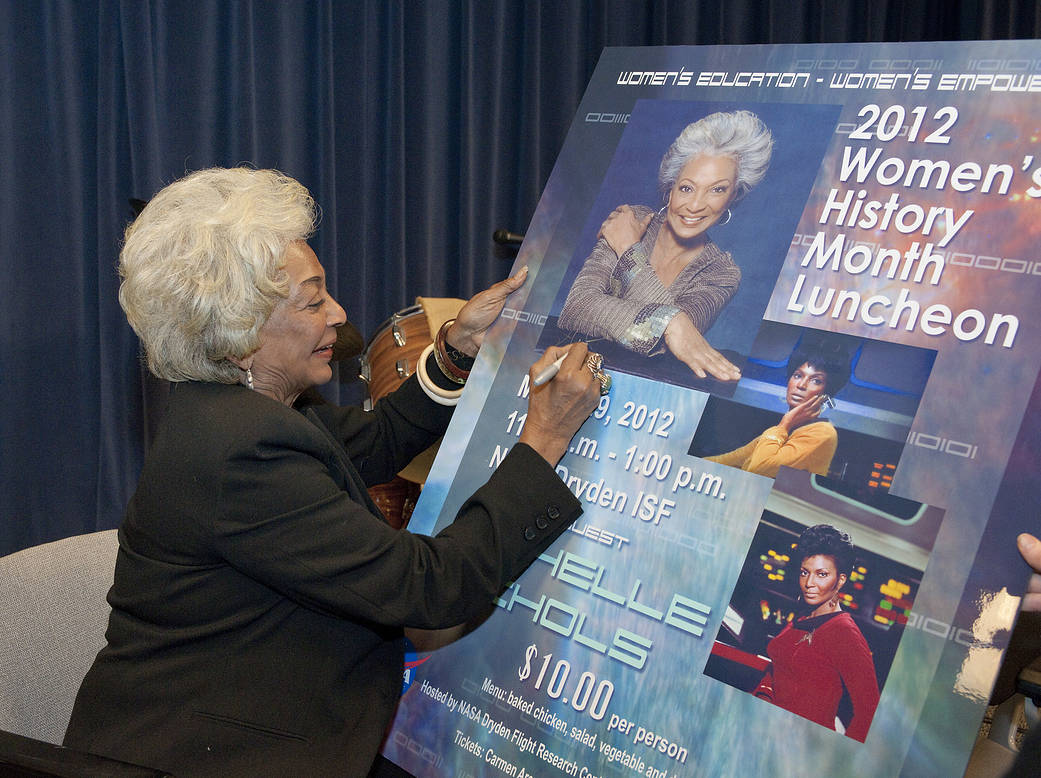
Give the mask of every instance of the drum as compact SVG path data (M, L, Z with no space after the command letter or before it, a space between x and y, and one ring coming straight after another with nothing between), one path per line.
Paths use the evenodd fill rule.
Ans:
M388 483L373 485L368 488L369 495L392 527L399 529L407 525L416 506L421 491L422 485L397 475Z
M379 328L360 358L361 378L368 384L369 406L396 388L415 371L417 362L422 352L432 341L425 311L421 305L415 305L397 312Z
M369 387L367 405L370 409L376 401L395 389L416 370L416 365L422 352L432 341L426 313L421 305L414 305L396 313L379 328L360 358L360 375ZM369 487L369 494L392 526L399 528L406 525L412 514L421 490L421 484L398 475L390 482Z

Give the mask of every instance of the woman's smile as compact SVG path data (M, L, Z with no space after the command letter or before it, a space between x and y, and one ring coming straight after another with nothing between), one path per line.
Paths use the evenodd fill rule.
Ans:
M703 233L720 219L733 199L737 175L737 162L730 156L715 156L702 154L691 158L684 167L669 193L666 222L676 239L685 242L703 239Z

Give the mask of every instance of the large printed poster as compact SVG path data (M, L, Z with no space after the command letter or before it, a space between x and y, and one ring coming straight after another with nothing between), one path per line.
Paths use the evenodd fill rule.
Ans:
M1015 533L1036 523L1040 346L1036 302L1041 281L1041 45L1025 42L605 49L518 255L531 273L487 339L412 520L411 530L432 533L444 527L516 440L524 425L529 367L547 346L585 339L602 355L615 385L573 441L556 471L584 505L582 517L472 624L437 634L414 634L399 713L384 747L386 756L418 776L648 776L962 774L1009 634L1027 572L1013 549ZM697 374L684 341L662 330L675 316L685 316L741 378ZM752 137L726 160L674 141L710 121ZM697 258L666 272L650 262L665 234L701 235ZM606 219L623 204L631 214L630 241L597 238Z

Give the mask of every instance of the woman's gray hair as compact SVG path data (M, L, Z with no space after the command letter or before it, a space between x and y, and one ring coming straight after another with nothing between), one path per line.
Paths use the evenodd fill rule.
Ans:
M737 166L737 180L734 199L742 197L762 180L770 163L773 144L772 133L754 113L746 110L732 112L716 112L690 124L681 132L663 157L659 172L659 186L664 194L672 188L688 161L697 155L729 156L735 159Z
M279 301L289 296L289 278L284 266L286 250L291 242L311 237L319 217L315 203L305 186L278 171L242 168L197 171L169 185L155 195L127 230L119 260L120 285L119 300L131 325L144 344L149 368L156 376L171 381L239 382L240 371L228 358L244 358L260 347L259 331Z

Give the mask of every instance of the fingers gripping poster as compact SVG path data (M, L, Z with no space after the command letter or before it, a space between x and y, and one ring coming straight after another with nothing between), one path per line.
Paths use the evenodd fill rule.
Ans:
M602 355L614 386L575 438L556 471L585 507L576 523L489 607L485 619L441 633L414 633L399 712L384 746L387 757L419 776L658 776L797 775L811 769L833 775L954 775L963 772L999 665L1028 572L1012 542L1039 515L1036 467L1041 353L1036 305L1041 285L1041 46L1023 42L605 49L518 254L530 276L488 336L412 520L411 530L432 533L445 526L516 441L525 421L529 367L547 347L582 340Z

